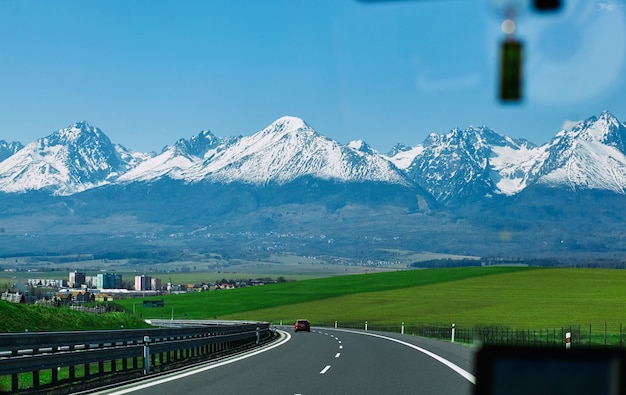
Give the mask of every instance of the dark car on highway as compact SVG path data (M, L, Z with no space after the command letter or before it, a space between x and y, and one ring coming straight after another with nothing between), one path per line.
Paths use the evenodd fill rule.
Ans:
M300 319L295 322L294 327L295 332L301 331L305 331L309 332L311 331L310 324L308 320Z

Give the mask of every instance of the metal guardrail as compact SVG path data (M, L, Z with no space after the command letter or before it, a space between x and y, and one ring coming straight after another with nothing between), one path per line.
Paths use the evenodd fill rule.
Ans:
M212 323L194 322L192 326L138 330L7 333L0 334L0 376L11 376L11 393L51 393L53 389L63 393L69 389L88 388L90 379L107 376L107 380L114 382L151 373L150 368L157 372L191 361L199 361L234 352L242 347L255 345L274 336L269 323ZM20 389L20 376L32 377L31 385ZM67 378L59 380L59 372L66 369ZM40 378L44 373L51 378L42 384ZM100 380L94 385L102 385ZM79 377L78 370L83 371Z

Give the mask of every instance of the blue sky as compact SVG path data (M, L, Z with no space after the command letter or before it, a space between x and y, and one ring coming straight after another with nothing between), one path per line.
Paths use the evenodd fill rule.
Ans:
M496 95L498 45L504 37L500 25L504 17L494 3L520 3L524 0L456 0L404 1L365 5L354 0L184 0L0 0L0 139L27 143L82 119L102 129L114 142L139 151L160 151L162 147L209 129L217 136L251 135L284 114L301 117L319 132L344 144L360 138L382 153L400 141L410 146L419 145L430 132L443 133L453 128L486 125L503 134L544 144L569 120L581 120L607 109L626 122L626 0L564 0L566 7L556 15L540 15L523 9L517 20L517 36L525 44L525 100L520 104L502 105Z

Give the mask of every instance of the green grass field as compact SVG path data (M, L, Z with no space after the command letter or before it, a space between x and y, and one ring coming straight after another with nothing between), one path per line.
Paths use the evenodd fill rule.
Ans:
M131 329L148 327L145 322L122 312L117 312L95 315L70 310L66 307L61 308L37 305L17 304L0 300L0 333L7 332L78 330L117 329Z
M292 281L276 284L231 290L164 296L165 308L143 308L141 298L117 301L128 312L142 319L154 318L169 319L174 311L175 319L236 319L291 323L299 317L307 318L314 323L362 323L367 320L371 325L399 325L402 321L409 325L449 325L454 322L458 327L499 326L517 329L535 329L580 326L588 331L590 325L594 332L607 325L610 332L617 332L621 323L626 323L626 271L595 269L560 269L513 267L473 267L442 269L415 270L340 276ZM35 318L29 322L16 322L17 327L43 331L48 320ZM9 310L4 303L3 315L7 317L32 316ZM179 279L194 282L193 274L182 274ZM77 317L63 318L57 314L60 320L78 321ZM228 277L225 273L213 273L209 276ZM4 331L17 330L5 326Z
M169 318L171 313L167 306L174 305L176 318L186 314L189 319L222 318L226 315L239 314L250 314L255 310L271 308L280 308L296 304L307 303L351 295L361 295L376 292L396 290L436 283L452 281L465 278L515 270L516 269L495 269L476 270L466 269L419 270L358 275L339 276L301 281L292 281L285 283L223 291L185 294L164 296L166 309L141 308L141 299L128 299L117 302L129 311L133 310L146 318Z
M144 318L170 318L173 305L175 319L235 319L291 322L301 316L315 322L369 322L373 324L447 324L454 323L460 326L496 325L514 328L551 328L572 325L600 327L607 323L615 327L626 320L626 271L593 269L568 269L478 267L466 268L419 270L335 277L233 290L180 295L164 296L165 308L141 308L141 299L119 301L121 305L132 311Z

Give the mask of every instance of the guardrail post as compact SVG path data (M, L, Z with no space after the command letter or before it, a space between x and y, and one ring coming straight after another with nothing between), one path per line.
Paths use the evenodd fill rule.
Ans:
M33 387L34 389L38 389L40 385L40 372L37 370L36 370L32 372L32 379Z
M56 384L58 381L58 372L59 372L61 368L59 367L55 368L57 369L51 369L51 380L52 384Z
M257 325L256 330L256 344L258 345L260 342L260 329Z
M148 375L150 372L150 354L149 347L150 337L148 336L144 336L143 340L144 344L144 348L143 349L144 353L143 357L144 375Z

